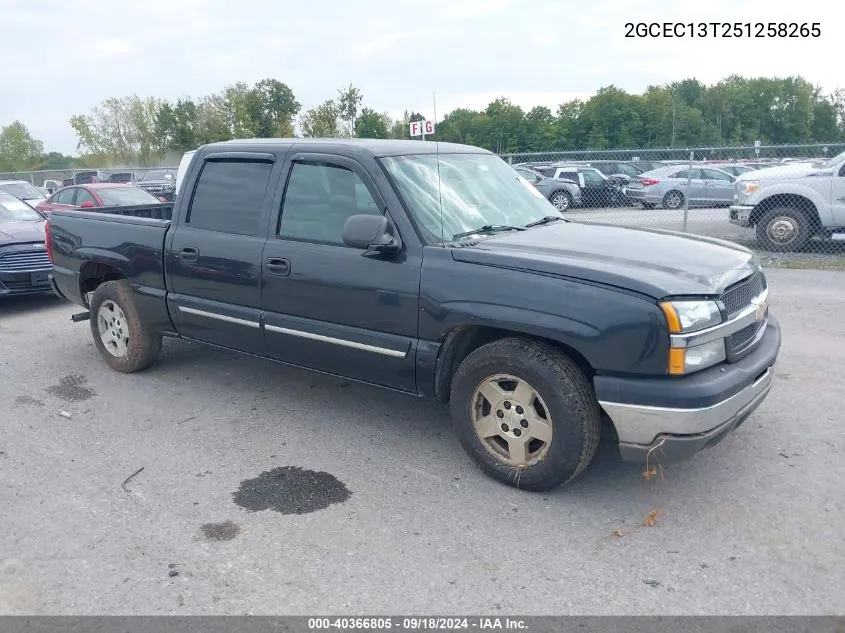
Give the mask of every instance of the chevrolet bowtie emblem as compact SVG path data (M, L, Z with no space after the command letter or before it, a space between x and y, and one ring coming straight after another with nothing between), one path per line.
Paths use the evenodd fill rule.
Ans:
M756 306L755 315L755 320L757 321L761 320L765 317L767 309L768 303L767 297L763 299L760 299L753 302Z

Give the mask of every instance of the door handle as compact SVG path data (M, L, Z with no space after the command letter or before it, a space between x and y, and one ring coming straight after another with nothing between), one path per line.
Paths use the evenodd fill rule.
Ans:
M185 247L180 250L179 254L180 258L184 261L189 262L197 261L199 256L199 249L192 247Z
M270 258L266 260L266 267L269 272L273 274L284 276L288 275L290 272L290 260L283 258Z

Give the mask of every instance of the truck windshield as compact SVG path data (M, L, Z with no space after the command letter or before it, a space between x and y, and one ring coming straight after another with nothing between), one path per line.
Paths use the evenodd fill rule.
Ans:
M388 157L381 159L419 226L437 242L451 242L458 235L491 226L523 227L546 217L561 215L532 185L499 157L491 154L468 153L464 154L415 155Z
M845 160L845 152L842 152L829 160L823 163L821 166L822 169L827 169L834 168Z

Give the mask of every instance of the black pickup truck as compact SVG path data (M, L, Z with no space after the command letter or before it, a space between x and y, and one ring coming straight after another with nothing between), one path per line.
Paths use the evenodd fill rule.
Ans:
M769 314L767 281L755 254L735 244L675 233L579 223L568 220L496 155L470 146L416 141L260 139L209 144L196 151L185 172L183 193L174 203L144 208L53 211L47 231L55 292L86 309L75 320L89 319L95 344L110 367L122 372L142 371L157 359L163 336L183 338L449 403L456 433L465 449L490 476L514 486L538 491L564 484L583 471L596 453L604 413L609 417L623 458L634 461L683 459L718 441L745 421L769 393L781 341L779 323Z

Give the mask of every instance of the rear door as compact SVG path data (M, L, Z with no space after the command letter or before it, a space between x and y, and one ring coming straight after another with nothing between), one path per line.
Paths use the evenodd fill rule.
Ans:
M74 208L74 203L79 187L68 187L59 191L52 196L45 202L38 204L39 208L48 212L54 210L69 209Z
M262 253L266 239L275 180L280 163L272 153L252 152L222 152L205 155L197 177L186 182L187 189L183 193L191 196L184 217L180 219L170 239L167 258L173 311L179 333L191 339L257 354L264 353L264 342L261 327L261 307Z
M355 158L338 154L301 152L294 154L278 196L282 210L264 250L264 283L263 302L267 348L272 357L296 365L407 391L415 391L415 349L422 256L421 245L400 234L406 248L395 256L369 253L344 245L341 234L346 220L356 214L384 215L388 205L370 174L379 167L371 157L369 170Z
M706 182L703 177L702 170L697 168L685 169L677 172L670 177L674 182L674 188L680 191L689 199L690 203L694 203L699 204L706 200L707 193L706 186Z

